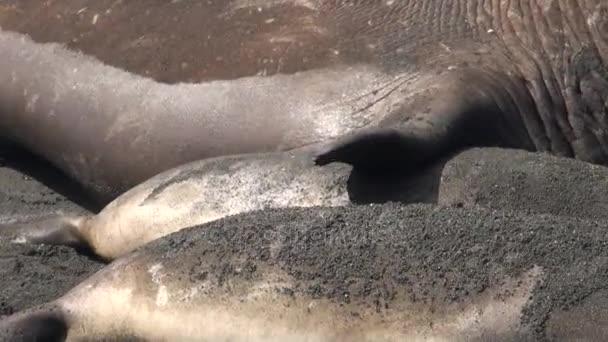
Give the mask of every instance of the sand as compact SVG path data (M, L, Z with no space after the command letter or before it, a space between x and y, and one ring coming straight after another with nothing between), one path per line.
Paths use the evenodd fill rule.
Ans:
M104 265L86 256L80 255L68 247L15 244L0 239L0 315L6 315L53 299L64 293L92 273ZM51 214L58 210L77 213L86 211L85 210L36 180L7 166L7 162L0 154L0 174L0 224L12 220L22 220L32 216Z

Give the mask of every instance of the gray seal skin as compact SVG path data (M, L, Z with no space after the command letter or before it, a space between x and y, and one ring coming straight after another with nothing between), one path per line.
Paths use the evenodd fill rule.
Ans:
M0 336L7 341L19 341L18 336L45 337L49 340L87 341L121 339L169 341L536 341L545 335L552 341L587 340L605 340L608 336L604 327L607 307L605 270L606 265L605 226L591 221L558 218L550 215L523 216L513 213L475 209L440 208L429 205L385 205L365 208L349 206L329 208L271 209L264 212L243 214L183 230L158 240L110 264L56 300L11 316L0 322ZM573 267L584 261L590 266L573 272ZM590 319L600 322L595 326L578 324Z
M61 212L36 219L0 224L0 237L19 243L38 243L67 245L91 253L104 260L108 261L128 253L149 242L183 228L208 222L239 213L270 208L286 207L335 206L350 204L347 182L351 167L346 165L338 165L329 169L320 168L314 165L309 151L304 148L288 152L250 154L219 157L188 163L161 173L127 191L109 204L96 215L72 215Z
M606 100L608 96L608 73L607 2L599 0L525 2L477 0L435 1L404 0L392 1L277 0L270 2L233 0L211 6L209 15L221 19L221 35L208 34L209 40L228 39L233 46L247 46L248 53L240 57L248 69L276 48L291 47L288 61L276 60L277 72L265 77L266 68L260 66L259 75L244 74L197 84L163 84L116 69L53 44L37 44L21 35L5 32L0 35L0 133L53 163L99 198L111 198L159 172L186 162L220 155L282 150L318 142L332 142L315 157L319 165L342 161L362 170L411 169L467 146L496 146L543 151L601 164L606 164ZM242 27L276 21L286 22L260 34ZM226 60L234 57L219 55L214 57Z
M271 77L246 77L236 80L220 80L197 84L163 84L102 64L90 57L67 50L58 44L38 44L23 35L10 32L0 32L0 137L13 141L49 161L77 181L101 204L158 173L187 162L225 155L288 150L336 137L374 121L398 100L390 94L405 80L400 76L388 74L371 65L344 66L290 75L278 75Z

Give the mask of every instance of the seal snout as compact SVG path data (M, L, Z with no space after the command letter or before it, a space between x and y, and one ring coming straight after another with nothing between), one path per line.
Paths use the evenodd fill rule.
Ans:
M68 327L64 318L60 312L46 308L40 308L40 309L10 316L0 322L0 341L42 341L55 342L66 341Z

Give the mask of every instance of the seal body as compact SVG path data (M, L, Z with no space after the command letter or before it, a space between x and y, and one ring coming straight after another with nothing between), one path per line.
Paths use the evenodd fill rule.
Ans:
M326 170L315 166L308 152L299 149L289 152L237 155L213 158L185 164L162 173L136 186L114 200L96 215L88 216L74 216L62 213L24 222L3 225L0 229L0 234L17 242L56 244L67 245L86 250L106 260L114 259L158 238L183 228L208 222L243 212L282 207L338 206L350 204L347 183L351 167L340 164Z
M560 216L602 220L607 219L608 188L604 186L608 177L608 168L598 165L548 154L496 148L474 148L460 153L449 160L435 177L441 179L437 188L437 204L449 206L481 206L489 209L543 213Z
M227 154L282 150L317 142L332 141L317 157L318 163L345 162L370 173L390 169L416 169L458 149L471 146L496 146L545 151L605 165L607 158L605 113L608 88L606 21L607 4L601 0L553 1L521 4L509 1L465 0L447 2L403 0L386 2L301 0L254 1L234 0L179 2L142 11L139 4L124 3L110 6L110 13L130 13L152 31L149 37L136 36L142 30L135 24L112 24L111 14L98 20L102 28L71 44L98 58L85 57L53 44L38 44L15 33L2 32L0 38L0 132L54 163L100 198L111 198L155 174L185 162ZM145 52L150 46L161 47L166 42L186 56L190 45L203 44L200 68L192 72L201 83L160 83L144 76L156 56ZM205 23L192 40L163 36L163 29L179 21ZM34 29L5 19L11 28L31 33L45 41L66 41L64 36ZM119 59L119 54L96 47L118 46L136 57L137 67ZM57 13L39 10L42 19ZM62 24L74 32L78 32L77 25ZM172 71L180 64L173 58Z
M3 72L0 78L0 135L50 161L77 181L100 203L106 203L128 189L163 171L188 162L225 155L288 150L334 138L378 120L378 113L387 113L392 102L391 92L404 80L370 65L342 66L330 69L311 70L304 73L271 77L246 77L235 80L219 80L196 84L164 84L105 65L92 58L66 49L56 44L38 44L21 35L3 31L0 35L0 66Z
M593 268L571 272L575 264L593 259L601 264L604 257L605 227L590 221L559 218L548 215L528 216L489 210L442 208L429 205L384 206L277 209L237 215L200 226L185 229L155 241L107 266L54 302L8 317L0 323L0 333L7 341L23 333L63 337L70 341L110 339L248 341L529 341L542 339L543 335L557 341L575 338L607 338L603 331L587 325L560 324L564 322L583 322L607 309L605 274ZM597 300L590 304L585 298L590 294ZM559 248L554 248L553 241L561 243Z

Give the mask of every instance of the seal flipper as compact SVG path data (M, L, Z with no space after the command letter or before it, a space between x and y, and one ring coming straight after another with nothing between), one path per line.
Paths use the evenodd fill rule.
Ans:
M374 174L383 174L395 172L411 171L428 161L437 158L442 149L440 142L405 134L396 128L375 128L365 130L346 137L341 138L329 144L315 155L315 163L320 166L335 162L339 162L352 165L356 170Z
M54 306L46 305L41 307L12 315L5 318L0 322L0 342L40 342L44 341L53 342L65 341L67 335L68 327L65 317L61 311Z
M526 126L522 118L522 113L533 111L533 107L517 106L512 94L519 95L526 88L513 84L509 76L494 74L490 75L472 69L463 69L435 77L435 83L408 97L401 106L392 113L375 128L367 128L329 143L326 148L315 155L315 164L322 165L337 162L350 164L356 170L378 175L392 174L406 174L434 164L444 158L448 158L465 148L474 147L499 147L520 148L531 150L535 149Z
M63 245L71 247L83 252L89 252L91 249L88 242L82 233L89 218L85 216L75 217L71 217L59 213L49 217L41 218L29 221L5 224L0 224L0 238L9 239L17 243L47 244L52 245Z

